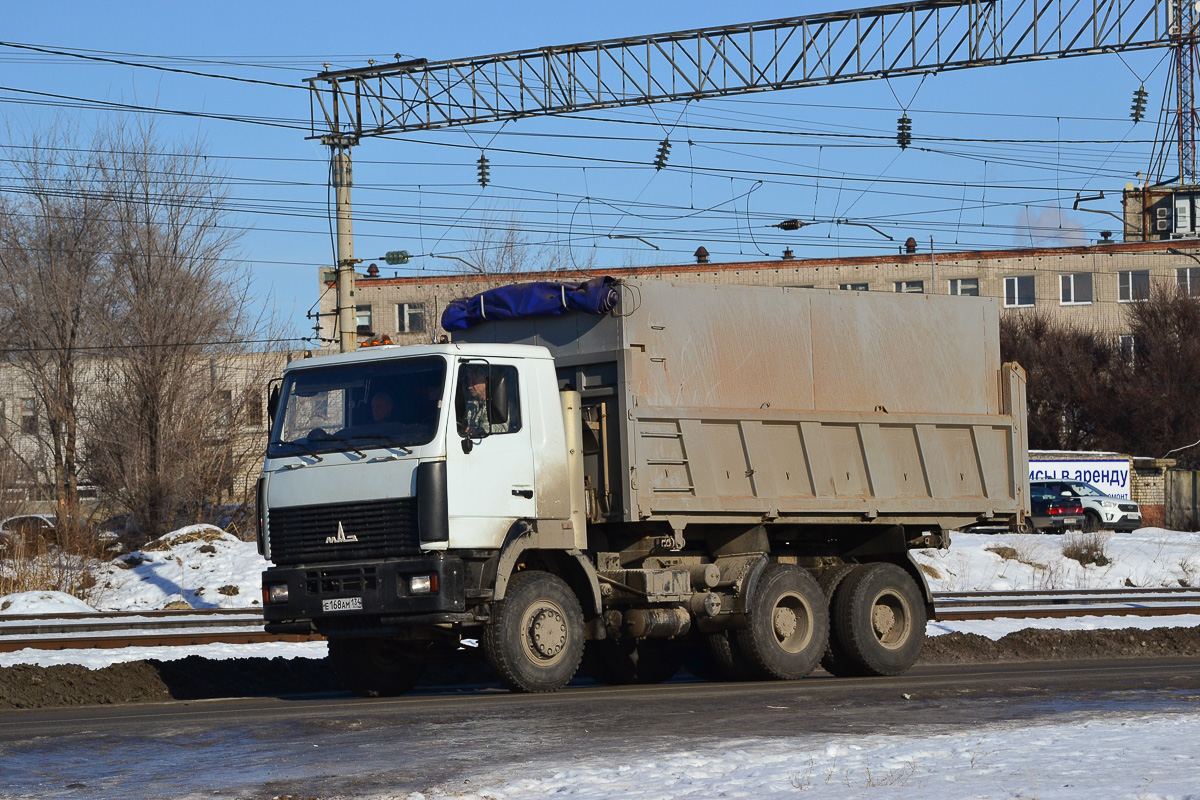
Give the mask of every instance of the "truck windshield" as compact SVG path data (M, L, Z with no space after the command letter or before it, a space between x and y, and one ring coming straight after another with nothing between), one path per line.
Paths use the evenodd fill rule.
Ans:
M446 362L437 356L339 366L294 372L284 380L281 406L275 418L267 455L273 457L310 453L359 450L372 447L408 447L429 443L437 433L446 374Z

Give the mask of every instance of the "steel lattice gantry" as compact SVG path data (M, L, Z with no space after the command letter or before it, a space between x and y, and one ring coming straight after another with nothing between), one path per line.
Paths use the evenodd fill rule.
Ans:
M606 108L712 97L1035 60L1173 46L1174 0L922 0L915 2L769 21L520 51L484 57L434 62L419 60L323 73L309 79L313 137L350 143L362 137Z

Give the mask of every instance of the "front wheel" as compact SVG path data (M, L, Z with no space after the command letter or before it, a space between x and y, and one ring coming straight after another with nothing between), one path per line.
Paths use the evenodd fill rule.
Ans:
M847 674L886 676L901 674L914 664L923 646L927 617L924 602L913 578L901 568L893 564L876 563L861 565L845 577L834 598L834 626L846 660Z
M1082 530L1089 533L1099 531L1101 527L1102 522L1098 513L1090 509L1085 511L1085 515Z
M552 692L567 684L575 674L580 664L584 645L584 622L579 602L567 584L559 578L546 572L531 570L518 573L510 580L505 598L493 609L492 620L485 626L482 644L487 660L505 686L513 692Z
M818 583L806 570L790 565L772 564L765 569L747 605L749 623L746 628L735 632L733 636L742 652L767 677L783 680L794 680L806 676L814 669L826 650L829 631L827 600Z
M331 638L328 642L329 657L337 677L350 692L366 697L387 697L401 695L411 690L420 679L428 658L430 643L425 641L406 641L381 638Z

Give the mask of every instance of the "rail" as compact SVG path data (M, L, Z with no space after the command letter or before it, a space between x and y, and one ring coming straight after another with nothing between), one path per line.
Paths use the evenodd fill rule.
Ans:
M167 611L76 613L52 615L0 615L0 652L12 652L23 649L79 649L139 646L187 646L215 643L238 644L321 641L321 635L269 634L263 630L262 612L253 608ZM1062 618L1103 615L1164 616L1200 613L1200 588L1171 588L1060 590L1032 592L1009 591L934 593L934 601L938 619L948 621L983 620L1001 618Z

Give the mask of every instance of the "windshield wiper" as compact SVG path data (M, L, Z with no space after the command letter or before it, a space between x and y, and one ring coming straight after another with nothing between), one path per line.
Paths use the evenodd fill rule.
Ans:
M292 446L300 448L319 462L324 460L316 450L305 444L295 441L276 440L269 442L269 446Z
M378 441L383 445L396 448L401 450L407 455L411 455L413 451L399 442L399 441L388 435L384 434L362 434L346 437L350 440L365 440Z

